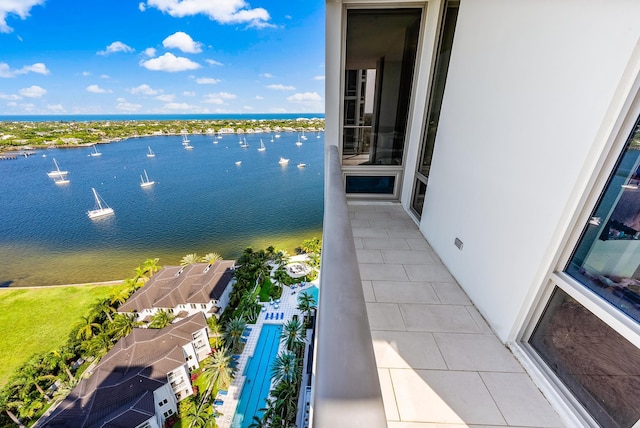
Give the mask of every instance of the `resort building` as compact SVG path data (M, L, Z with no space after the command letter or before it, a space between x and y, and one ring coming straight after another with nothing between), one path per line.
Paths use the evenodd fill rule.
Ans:
M162 329L134 329L132 333L119 341L90 371L52 413L37 424L43 427L121 427L156 428L163 427L165 419L177 412L177 403L193 394L189 369L199 367L199 363L203 358L197 349L202 346L198 339L205 337L207 350L205 357L211 352L208 342L207 326L204 314L199 313Z
M325 206L322 264L311 415L312 427L392 427L441 426L640 427L640 102L640 2L623 0L559 1L463 0L326 0L326 125Z
M165 267L155 274L151 278L144 286L140 288L123 304L118 308L118 312L125 313L136 313L138 321L148 322L153 315L162 310L174 315L178 319L184 318L199 312L203 312L208 317L221 314L229 301L229 295L232 288L233 270L235 262L228 260L220 260L211 265L204 263L196 263L185 266L171 266Z

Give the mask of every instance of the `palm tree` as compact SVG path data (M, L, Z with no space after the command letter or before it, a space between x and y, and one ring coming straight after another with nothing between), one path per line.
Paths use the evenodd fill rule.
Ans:
M186 266L192 264L197 263L198 259L198 258L196 253L192 253L184 256L181 261L180 265L182 266Z
M214 348L218 348L222 343L222 336L221 327L216 317L214 316L209 317L211 318L207 318L207 324L209 331L209 336L211 340L211 346Z
M274 412L280 416L284 421L293 424L295 421L297 410L298 393L299 391L298 384L291 384L287 382L279 382L271 393L271 394L275 399L273 402Z
M101 357L109 351L113 344L110 336L107 331L102 331L97 334L93 336L90 340L84 341L80 346L83 351L85 351L86 355L91 355L97 357Z
M252 418L252 423L247 427L250 428L264 428L268 427L267 421L260 417L256 415L255 414Z
M67 361L75 356L73 352L65 346L58 350L54 350L48 353L45 360L48 365L50 369L54 369L58 368L63 369L70 381L75 379L68 366Z
M87 340L93 337L95 333L94 329L98 330L102 327L100 324L95 322L93 317L81 316L82 320L78 324L79 328L77 334L77 339L81 339L83 338Z
M207 406L203 405L197 406L192 406L185 416L186 422L188 422L187 427L190 428L214 428L217 426L216 424L214 415L208 411Z
M142 323L134 321L136 315L127 313L123 314L118 313L114 317L114 319L110 326L110 331L113 336L115 340L117 340L128 335L132 332L134 327L138 327Z
M207 384L206 392L203 396L201 404L205 403L214 388L227 387L230 385L236 370L232 365L232 358L227 348L222 348L213 352L213 353L202 365L201 375Z
M225 332L225 343L229 346L232 351L236 351L239 347L241 342L242 334L246 327L246 321L240 317L232 318L227 325Z
M209 264L213 264L218 261L222 259L221 255L215 252L211 252L200 258L200 262L205 262Z
M277 383L282 382L286 382L292 384L296 383L301 377L302 373L302 369L300 365L300 361L294 353L290 351L283 351L276 357L271 368L272 379Z
M110 314L116 312L115 308L112 307L111 299L107 298L105 299L100 299L94 304L93 310L98 314L104 313L110 322L113 322L113 319Z
M159 259L159 258L149 258L144 261L142 265L144 269L147 273L149 277L159 271L162 267L158 265Z
M151 316L151 320L149 324L149 328L155 328L160 329L166 327L171 324L171 323L175 317L164 310L160 310Z
M309 325L311 321L311 313L316 307L316 301L313 295L306 291L302 291L298 296L298 304L297 309L305 313L306 315L307 325Z
M283 329L281 335L281 342L285 344L286 348L290 351L297 353L298 349L305 343L306 339L306 330L304 326L297 318L293 318L284 324Z
M129 284L126 282L132 280L128 280L124 283L128 286L125 288L123 288L118 292L110 297L110 304L118 306L122 304L127 301L127 300L134 290L133 284Z

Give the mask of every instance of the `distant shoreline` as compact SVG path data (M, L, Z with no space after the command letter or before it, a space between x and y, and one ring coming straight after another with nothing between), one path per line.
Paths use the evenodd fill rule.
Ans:
M116 285L124 282L126 280L121 280L100 281L94 282L84 282L72 284L45 285L37 286L16 286L0 287L0 292L3 290L10 290L33 289L51 288L64 287L92 286L107 286Z

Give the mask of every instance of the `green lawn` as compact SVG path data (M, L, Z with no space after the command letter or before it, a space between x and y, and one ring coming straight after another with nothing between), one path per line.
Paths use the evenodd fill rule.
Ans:
M47 287L24 289L0 289L0 387L4 386L8 379L19 366L28 360L31 355L56 349L65 343L71 329L89 309L95 301L115 293L123 285L82 285L84 286Z

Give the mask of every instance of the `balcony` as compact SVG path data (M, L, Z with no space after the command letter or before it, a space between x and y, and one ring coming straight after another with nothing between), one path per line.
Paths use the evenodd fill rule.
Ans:
M456 427L475 426L560 427L564 426L557 414L510 351L498 340L483 318L429 245L414 222L399 204L381 203L345 202L337 151L330 149L327 158L329 163L325 210L323 253L318 324L313 420L313 427L347 426L354 427Z

